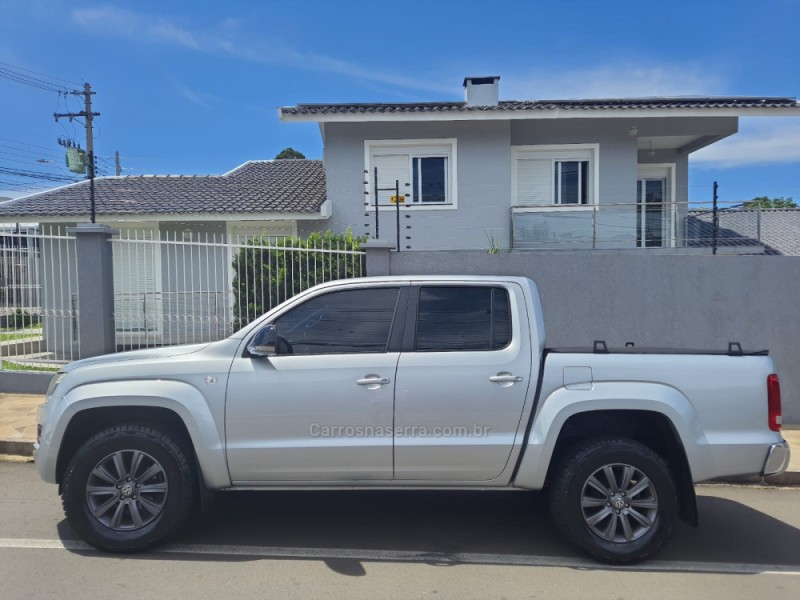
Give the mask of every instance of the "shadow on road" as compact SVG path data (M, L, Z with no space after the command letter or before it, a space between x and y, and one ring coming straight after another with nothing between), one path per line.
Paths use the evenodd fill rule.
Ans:
M431 556L431 564L453 565L459 562L455 554L491 554L493 564L503 564L503 557L521 556L581 559L581 554L565 544L551 525L544 495L535 493L451 491L426 492L414 491L372 491L336 492L236 492L219 494L209 514L194 521L174 543L231 546L253 546L286 549L289 556L297 548L402 552L407 551ZM699 502L701 528L695 529L680 523L667 547L658 556L658 560L708 563L710 572L714 570L712 563L800 566L800 530L738 502L711 496L700 496ZM146 553L136 557L151 560L202 560L225 561L258 560L257 556ZM365 574L363 566L356 560L334 556L326 557L316 556L339 574L356 576ZM76 539L65 521L58 527L61 539Z

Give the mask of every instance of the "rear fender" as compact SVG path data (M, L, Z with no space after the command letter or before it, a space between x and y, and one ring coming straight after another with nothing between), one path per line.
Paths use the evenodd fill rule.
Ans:
M687 398L675 388L662 384L639 382L595 382L591 390L570 390L562 387L554 391L540 403L517 474L514 485L525 489L541 489L544 485L551 459L562 428L569 418L580 413L605 410L622 410L651 411L664 415L672 424L685 450L691 472L706 472L709 459L702 450L704 436L695 410Z

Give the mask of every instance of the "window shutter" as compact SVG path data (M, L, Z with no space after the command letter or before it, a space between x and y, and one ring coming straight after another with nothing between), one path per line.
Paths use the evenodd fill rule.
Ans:
M378 168L378 188L394 188L395 181L399 181L401 194L411 194L411 188L405 184L411 184L410 167L410 159L409 154L382 154L373 156L372 166ZM381 191L378 196L380 204L391 204L391 196L395 195L395 191ZM374 190L370 190L371 195Z
M122 243L112 244L113 252L113 275L114 283L116 323L117 330L132 332L152 331L159 329L160 298L156 298L156 253L158 244ZM154 240L153 230L140 230L135 233L130 231L130 238L142 240Z
M553 201L553 183L552 162L548 159L517 159L516 201L517 205L551 205Z
M270 243L282 238L291 237L293 234L291 225L285 224L275 224L270 226L258 227L235 227L232 236L234 243L243 244L253 240L262 240Z

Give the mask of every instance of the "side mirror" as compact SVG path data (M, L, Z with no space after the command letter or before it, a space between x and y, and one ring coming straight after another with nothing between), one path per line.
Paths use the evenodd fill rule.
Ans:
M251 340L247 346L247 350L250 355L254 357L268 357L277 354L277 338L275 326L271 323L261 328Z

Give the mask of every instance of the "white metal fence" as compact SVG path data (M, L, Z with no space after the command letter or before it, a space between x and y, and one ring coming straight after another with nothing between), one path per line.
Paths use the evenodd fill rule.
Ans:
M46 226L38 227L0 226L0 369L14 371L37 371L57 370L59 366L80 357L80 346L78 336L78 300L77 261L74 237L66 234L63 228Z
M188 230L182 231L125 230L112 240L114 268L116 340L118 351L157 346L207 342L223 338L284 300L309 287L328 280L362 276L364 269L364 254L349 236L313 235L306 240L268 236L246 236L228 242L222 234L192 232Z

